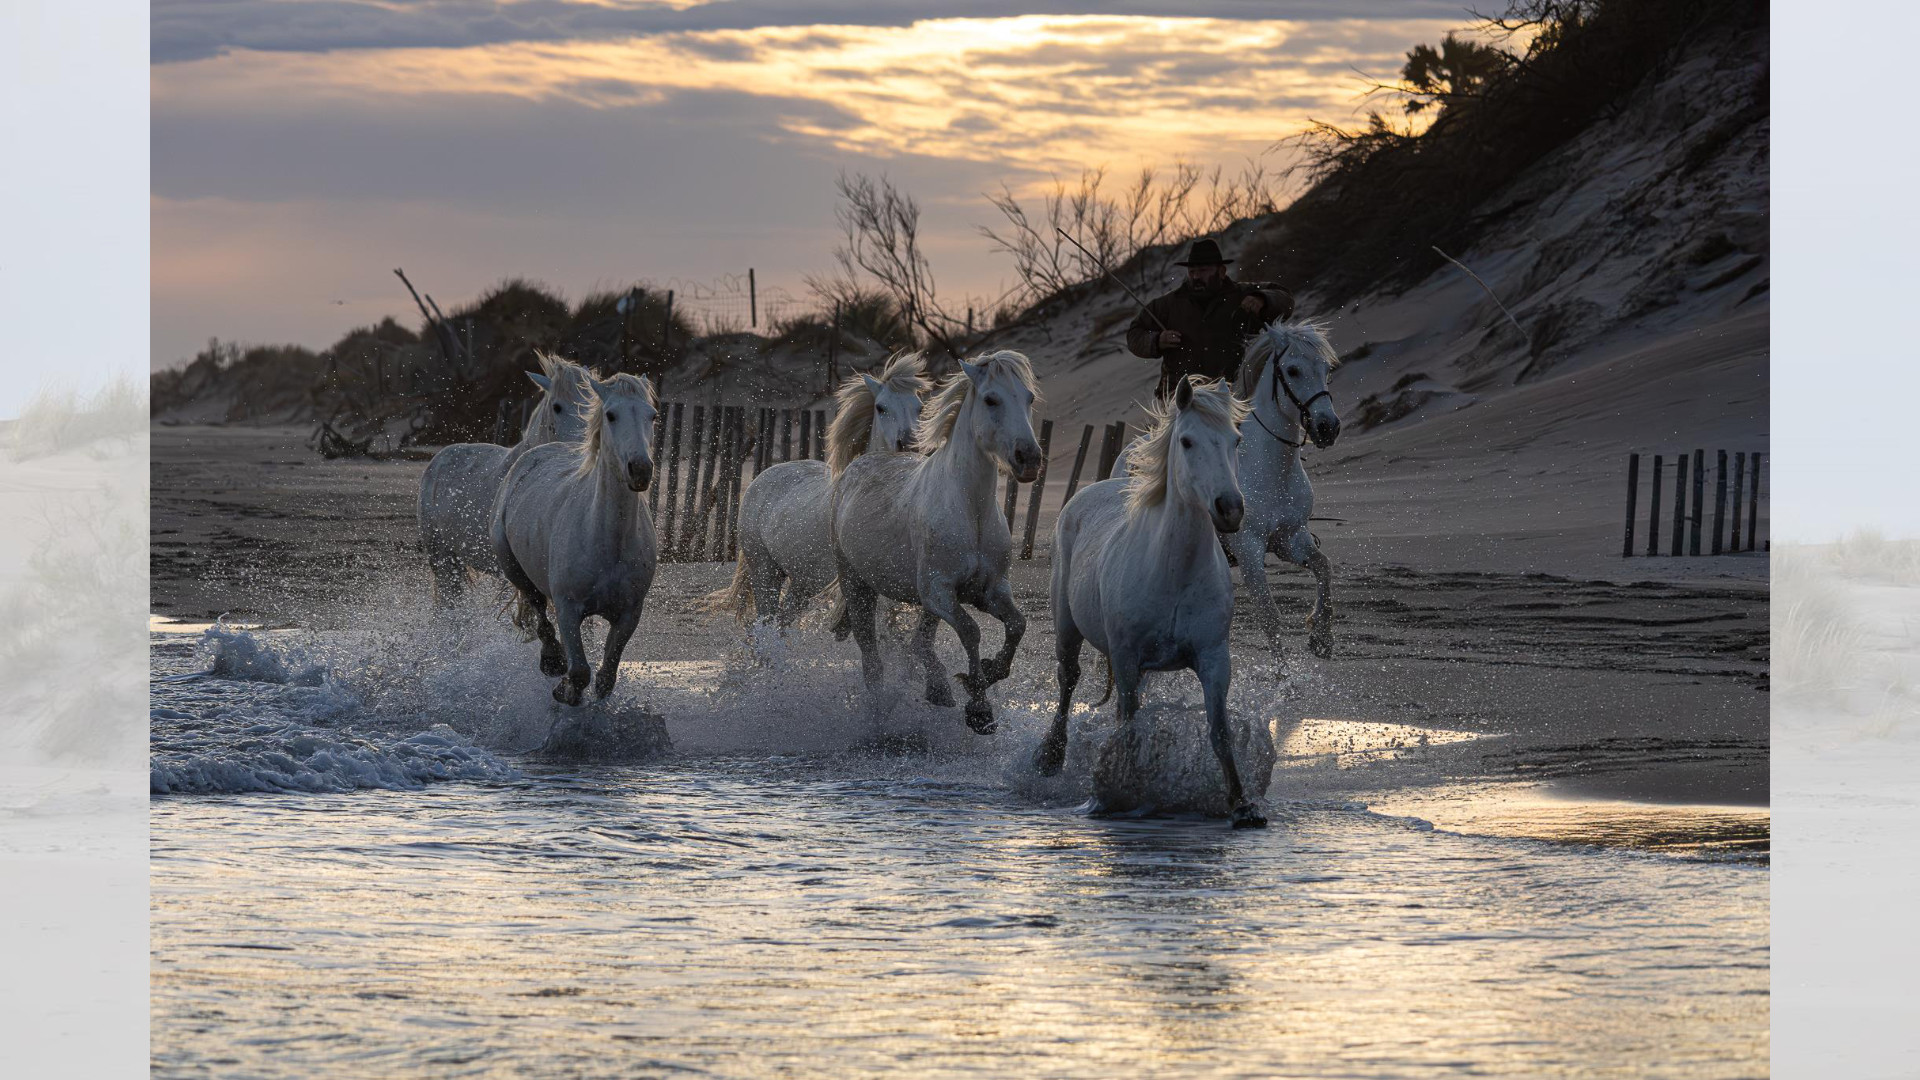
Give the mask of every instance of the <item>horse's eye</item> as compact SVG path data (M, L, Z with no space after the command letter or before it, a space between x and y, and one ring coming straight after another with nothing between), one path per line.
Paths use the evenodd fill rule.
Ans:
M989 396L984 399L984 403L989 407L998 407L1000 401L995 397Z
M1182 449L1192 449L1192 442L1190 438L1186 437L1182 437L1181 442Z
M556 401L553 405L553 410L555 414L562 414L564 411L562 404Z
M1289 367L1286 374L1290 377L1299 377L1301 374L1301 369L1294 367Z
M887 411L884 406L875 405L875 411L877 415L886 415Z
M617 414L609 411L606 415L608 423L611 424L617 421Z

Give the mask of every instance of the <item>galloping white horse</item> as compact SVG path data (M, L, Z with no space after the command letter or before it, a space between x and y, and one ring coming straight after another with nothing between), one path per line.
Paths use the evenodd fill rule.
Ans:
M543 372L526 374L543 391L520 439L512 448L483 442L448 445L436 453L421 476L418 515L422 546L433 574L435 599L444 603L463 593L468 570L499 576L501 569L493 549L491 516L502 480L519 457L532 447L558 441L578 441L592 397L586 369L550 354L538 353Z
M1156 422L1147 437L1131 447L1130 477L1099 482L1079 491L1056 522L1051 589L1059 696L1056 716L1033 761L1041 775L1058 774L1064 762L1072 695L1080 677L1079 654L1084 640L1105 655L1118 693L1116 739L1129 748L1139 738L1133 727L1144 671L1186 668L1195 671L1203 686L1210 740L1223 772L1235 828L1265 826L1266 820L1245 793L1234 757L1225 704L1232 674L1228 638L1233 610L1232 584L1216 533L1232 534L1241 528L1245 506L1237 475L1238 424L1248 411L1224 384L1179 380L1171 403L1157 403L1150 411Z
M1263 558L1268 551L1311 571L1317 579L1318 595L1307 621L1310 647L1319 658L1331 656L1333 643L1332 569L1308 527L1313 507L1313 490L1301 460L1301 451L1308 438L1319 449L1332 445L1340 433L1340 422L1327 387L1328 375L1340 362L1321 325L1305 320L1273 323L1258 333L1247 348L1238 381L1239 392L1251 400L1253 425L1244 427L1238 469L1247 509L1241 530L1227 539L1251 597L1255 614L1278 659L1283 659L1280 616L1269 589Z
M755 476L741 498L739 532L740 556L730 587L714 597L713 608L734 611L741 621L778 615L779 626L789 627L809 602L833 583L837 572L829 525L832 483L860 453L899 452L910 448L921 413L921 395L929 389L921 353L902 353L892 358L878 378L864 373L846 380L837 393L838 409L827 439L827 462L805 459L780 463Z
M968 364L944 383L918 429L917 442L924 454L866 454L851 462L833 483L831 518L833 546L847 616L862 655L865 679L871 689L882 675L873 622L877 596L920 604L923 610L913 649L927 671L927 701L950 706L954 698L932 644L940 621L952 625L968 655L968 672L958 678L969 694L966 721L976 733L990 733L996 722L985 690L1006 677L1026 624L1010 589L1011 533L995 492L999 469L1006 466L1023 482L1032 482L1042 464L1030 417L1039 392L1027 356L1005 349ZM963 603L988 613L1003 623L1005 638L999 654L984 664L979 658L980 630Z
M614 686L621 654L637 624L657 566L657 540L642 492L649 486L654 468L650 440L656 409L651 386L641 378L620 373L607 382L591 379L592 403L582 444L552 443L528 449L507 472L493 513L492 544L503 573L537 614L543 674L567 676L552 690L556 700L577 706L591 673L582 640L581 623L596 614L610 623L602 665L594 679L594 696L604 699ZM552 598L564 648L546 614L546 599Z

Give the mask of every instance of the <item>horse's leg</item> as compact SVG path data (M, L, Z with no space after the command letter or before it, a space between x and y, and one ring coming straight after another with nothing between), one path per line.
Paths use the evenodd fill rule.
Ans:
M623 651L635 630L641 613L637 604L633 609L611 624L605 644L602 665L595 674L593 688L595 699L604 699L609 695L617 678L618 669Z
M926 699L929 703L943 707L952 707L955 703L947 673L939 659L934 647L935 638L941 619L929 610L922 609L913 642L913 651L922 664L926 678Z
M1035 752L1033 762L1035 770L1042 776L1055 776L1063 769L1068 742L1068 722L1073 694L1081 674L1079 658L1084 638L1070 618L1063 621L1057 620L1055 631L1056 674L1059 690L1057 710L1048 732Z
M553 625L549 618L547 598L509 552L501 560L503 574L519 593L524 607L533 613L536 633L542 645L539 664L542 674L550 677L562 674L566 669L566 662Z
M1276 662L1276 674L1284 674L1286 664L1280 616L1269 585L1264 562L1267 546L1263 539L1244 529L1229 538L1229 545L1234 551L1256 621L1267 638Z
M458 602L463 595L466 583L465 569L456 553L444 551L431 551L427 554L433 581L435 603L440 606L449 606Z
M1002 622L1004 634L1003 644L997 655L983 665L982 673L989 684L1004 681L1010 674L1012 660L1025 632L1027 621L1012 597L1010 582L1002 577L986 595L979 608Z
M861 654L864 680L870 692L878 686L883 673L874 624L877 594L867 585L847 573L843 565L841 575L842 599L846 609L846 618Z
M577 604L555 598L555 604L560 633L565 652L567 667L562 679L553 689L553 699L569 706L576 706L581 703L583 692L591 677L591 668L585 651L582 630L585 616Z
M1324 660L1333 654L1333 606L1331 584L1331 564L1321 551L1310 531L1303 526L1285 531L1276 541L1274 550L1283 558L1305 568L1315 575L1317 587L1315 604L1307 619L1310 650Z
M1195 669L1202 683L1211 744L1220 763L1232 812L1232 824L1235 829L1265 827L1267 822L1257 806L1245 793L1234 756L1226 705L1231 678L1230 658L1225 644L1201 655L1196 662Z
M996 723L992 708L985 695L991 683L982 677L982 666L979 655L980 632L977 622L964 609L950 587L935 585L922 588L922 602L928 612L952 626L960 640L968 659L968 671L955 677L968 692L970 699L964 710L967 725L978 734L989 734L994 730Z

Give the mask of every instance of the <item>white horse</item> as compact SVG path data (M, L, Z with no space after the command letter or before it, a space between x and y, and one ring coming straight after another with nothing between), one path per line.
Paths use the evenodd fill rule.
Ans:
M1332 568L1309 529L1314 494L1300 455L1307 440L1320 449L1332 445L1340 434L1340 421L1327 386L1328 375L1340 362L1321 325L1303 320L1271 324L1257 334L1246 350L1238 380L1239 394L1251 400L1253 425L1244 427L1238 466L1247 509L1242 528L1227 540L1252 599L1254 612L1278 659L1284 660L1281 619L1269 589L1264 560L1268 550L1314 573L1319 591L1307 622L1310 649L1321 659L1331 656L1333 645Z
M847 617L861 652L867 686L876 686L882 671L873 625L877 596L919 604L923 609L913 646L927 673L927 701L950 706L954 699L932 644L940 621L953 626L968 656L968 672L958 678L969 694L966 721L976 733L991 733L996 721L985 690L1007 676L1026 624L1010 589L1011 534L995 489L1001 467L1009 468L1021 482L1032 482L1042 464L1030 417L1039 392L1027 357L1005 349L968 364L943 384L916 432L921 454L866 454L851 462L833 484L831 517L834 552ZM984 664L979 657L980 630L962 603L988 613L1001 622L1006 634L999 654Z
M1054 723L1033 757L1042 775L1056 775L1064 764L1072 695L1080 675L1079 656L1083 640L1105 655L1118 693L1116 741L1130 753L1139 736L1133 727L1144 671L1191 668L1202 682L1211 744L1222 768L1235 828L1262 827L1267 822L1244 790L1234 756L1226 706L1231 677L1229 640L1234 598L1227 564L1216 533L1232 534L1241 528L1245 507L1237 475L1238 423L1248 411L1224 383L1177 382L1171 404L1157 402L1150 412L1156 422L1147 437L1131 446L1130 477L1099 482L1081 490L1063 510L1056 524L1051 589L1059 696Z
M650 440L656 411L652 388L644 379L622 373L605 382L590 380L593 399L583 443L552 443L527 449L507 472L493 514L493 548L503 572L537 614L537 632L542 645L540 665L543 674L567 676L552 690L556 701L578 705L591 673L582 639L582 620L598 614L610 624L602 664L594 680L594 696L605 699L614 685L622 653L637 624L657 566L657 540L644 496L654 469ZM545 608L551 598L563 640L557 640Z
M448 445L435 454L421 477L417 513L422 546L433 575L435 599L445 604L464 592L468 570L497 576L502 573L493 548L491 516L501 482L514 462L531 447L558 441L576 441L581 437L592 396L585 368L546 353L537 354L544 373L526 373L542 392L520 439L512 448L484 442Z
M832 585L837 573L829 523L832 483L860 453L899 452L910 448L922 408L921 395L929 389L921 353L903 353L892 357L878 378L864 373L846 380L838 390L836 415L827 438L827 462L805 459L776 464L756 476L743 493L739 513L739 560L730 587L711 598L715 610L732 610L743 623L750 618L766 619L777 614L780 627L789 627L810 601Z

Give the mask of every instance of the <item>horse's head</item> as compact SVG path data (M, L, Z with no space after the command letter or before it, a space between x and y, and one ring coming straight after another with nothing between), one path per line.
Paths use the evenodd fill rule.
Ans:
M961 362L962 372L970 384L969 432L975 444L1007 464L1018 481L1029 484L1037 477L1042 461L1032 423L1032 410L1038 394L1028 358L1018 352L1003 350L983 358L980 364Z
M577 442L584 436L589 411L594 401L591 376L584 367L550 354L541 353L538 357L543 369L542 373L528 372L528 377L542 391L526 429L525 441L533 445L557 441Z
M1237 475L1239 436L1238 424L1248 410L1246 405L1233 397L1230 387L1223 382L1202 383L1186 377L1177 382L1171 403L1158 406L1154 430L1132 448L1130 506L1138 508L1167 498L1205 512L1218 532L1231 533L1240 529L1244 515L1244 499Z
M586 462L610 470L636 492L643 491L650 485L654 467L651 443L656 411L652 388L644 379L628 374L617 374L607 381L590 379L593 405L587 418Z
M903 451L911 449L914 444L914 433L921 417L922 402L919 392L911 385L898 380L884 381L863 373L862 378L873 403L872 425L866 449L870 451ZM918 380L920 387L925 385L924 380Z
M1262 394L1280 404L1282 412L1296 414L1304 432L1316 447L1324 448L1334 444L1342 427L1328 388L1329 373L1340 362L1321 327L1307 320L1290 323L1277 322L1265 328L1249 347L1249 356L1265 367L1259 386L1254 392L1256 406Z

